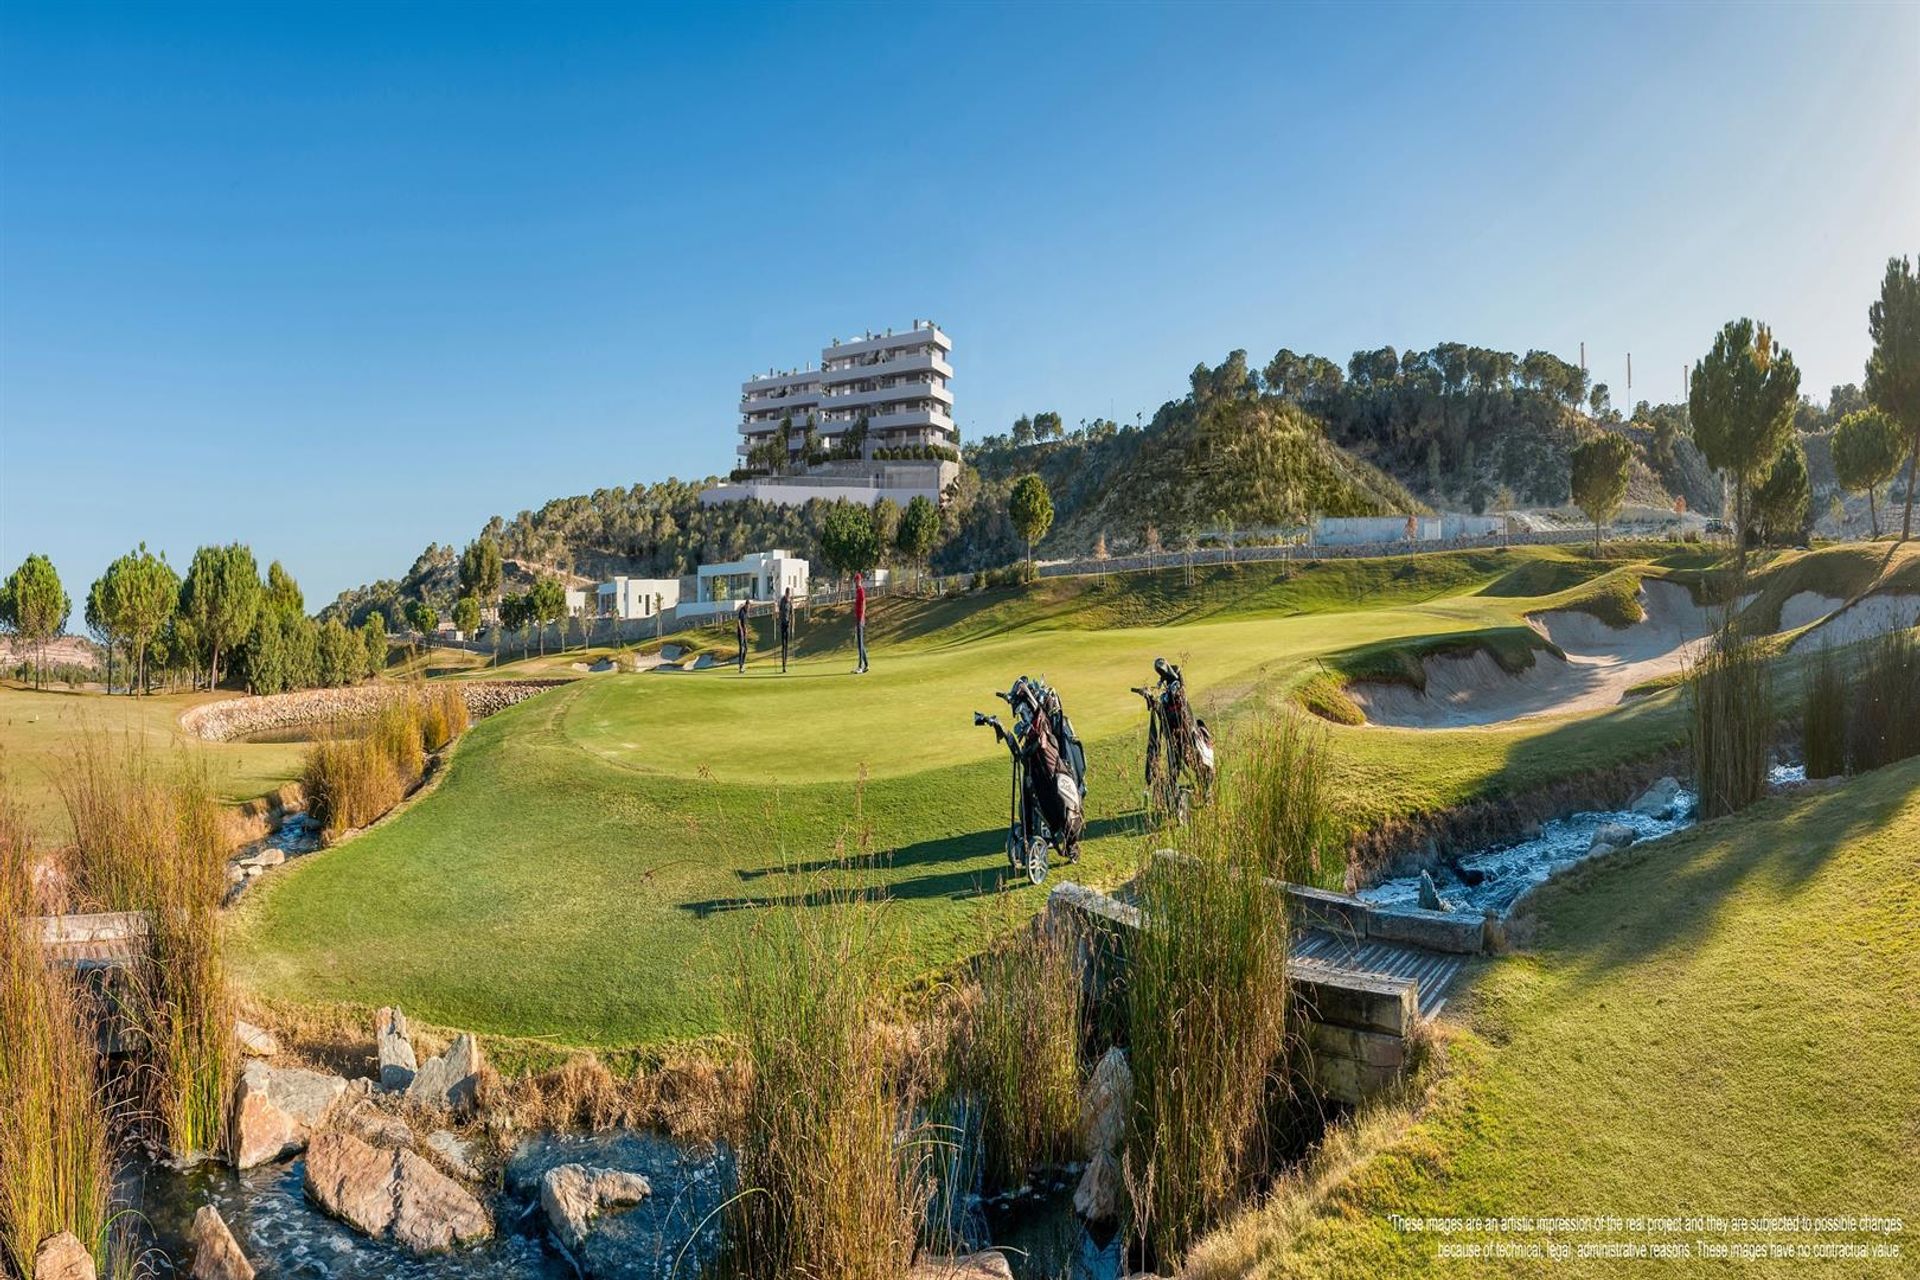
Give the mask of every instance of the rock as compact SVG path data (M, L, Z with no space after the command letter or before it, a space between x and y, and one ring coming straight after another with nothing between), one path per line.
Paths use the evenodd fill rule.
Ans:
M1452 905L1440 896L1429 872L1422 870L1420 877L1418 896L1418 904L1421 909L1432 911L1447 912L1452 910Z
M347 1089L344 1078L297 1068L274 1067L257 1059L248 1062L236 1086L231 1117L232 1163L243 1170L303 1149Z
M330 1131L315 1138L306 1158L306 1191L319 1207L371 1237L388 1238L415 1253L437 1252L490 1237L493 1227L484 1207L472 1194L410 1150L388 1151L376 1148L347 1133Z
M237 885L243 883L249 878L246 869L236 864L230 864L227 871L227 878L229 885Z
M479 1177L479 1170L472 1160L470 1144L460 1139L448 1130L434 1130L425 1140L425 1145L447 1167L458 1176L471 1180Z
M82 1242L71 1232L62 1231L43 1240L35 1254L32 1275L35 1280L96 1280L97 1275L93 1259Z
M1680 785L1673 776L1664 776L1654 783L1628 806L1631 812L1659 820L1666 820L1672 816Z
M1116 1047L1108 1050L1091 1073L1081 1104L1081 1123L1088 1157L1117 1154L1123 1140L1134 1091L1134 1080L1124 1051Z
M390 1230L396 1211L394 1153L378 1150L350 1134L327 1131L314 1139L306 1155L305 1191L322 1210L374 1238L382 1237Z
M430 1059L421 1066L406 1090L408 1098L424 1105L464 1110L473 1103L484 1058L476 1040L470 1034L462 1033L444 1054Z
M210 1204L198 1209L193 1219L188 1241L193 1258L191 1280L253 1280L255 1272L218 1210Z
M415 1051L411 1043L405 1014L397 1008L382 1007L376 1015L376 1051L379 1064L379 1083L384 1090L404 1090L413 1082L418 1066Z
M568 1251L577 1251L585 1244L590 1221L607 1209L629 1206L651 1194L650 1182L641 1175L612 1169L569 1163L548 1170L541 1179L540 1200L551 1231Z
M278 848L267 846L254 853L238 859L238 865L247 870L249 874L280 865L285 862L285 852Z
M416 1253L439 1252L485 1239L492 1235L492 1223L483 1205L466 1189L409 1149L395 1154L396 1206L392 1229L394 1241Z
M997 1249L989 1249L972 1254L923 1259L916 1263L907 1280L1013 1280L1013 1273L1005 1255Z
M336 1110L332 1126L372 1146L391 1150L412 1149L414 1142L412 1131L404 1121L381 1110L377 1104L363 1097L356 1097Z
M1605 822L1596 830L1590 842L1589 853L1618 851L1634 843L1638 837L1637 830L1623 823L1615 822Z
M235 1019L235 1039L242 1051L249 1056L270 1057L278 1054L279 1048L276 1038L266 1030L245 1020Z
M1123 1201L1124 1187L1121 1168L1115 1154L1100 1151L1089 1160L1074 1194L1074 1210L1089 1223L1106 1224L1118 1221Z

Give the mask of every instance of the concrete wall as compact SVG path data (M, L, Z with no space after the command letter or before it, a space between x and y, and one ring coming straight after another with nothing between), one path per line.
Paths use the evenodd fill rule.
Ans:
M1438 516L1399 516L1324 518L1316 522L1311 536L1314 545L1333 546L1412 541L1427 542L1491 536L1506 532L1506 518L1501 516L1446 513ZM1414 527L1410 538L1408 528L1410 519Z

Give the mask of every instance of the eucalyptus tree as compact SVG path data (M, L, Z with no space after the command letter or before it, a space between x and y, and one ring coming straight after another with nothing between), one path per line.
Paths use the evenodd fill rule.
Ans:
M1716 337L1708 354L1695 364L1689 386L1689 411L1695 442L1709 465L1728 474L1734 482L1734 508L1738 574L1744 581L1751 492L1779 457L1791 435L1800 377L1791 355L1774 340L1768 326L1743 318L1727 323Z

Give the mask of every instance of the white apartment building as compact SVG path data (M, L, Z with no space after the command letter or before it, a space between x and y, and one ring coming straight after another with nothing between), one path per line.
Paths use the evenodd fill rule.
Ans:
M759 374L742 383L735 480L702 493L703 504L752 498L794 506L817 496L871 502L885 495L903 503L918 495L938 501L958 474L958 431L953 418L951 341L933 321L916 319L907 331L865 335L845 343L837 339L822 351L819 367Z

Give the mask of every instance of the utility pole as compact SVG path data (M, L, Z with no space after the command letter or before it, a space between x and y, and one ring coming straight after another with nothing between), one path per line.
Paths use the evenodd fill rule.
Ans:
M1580 355L1580 369L1584 374L1587 370L1587 364L1584 340L1579 343Z
M1627 402L1630 409L1632 404L1632 369L1631 354L1629 351L1626 356L1626 368Z

